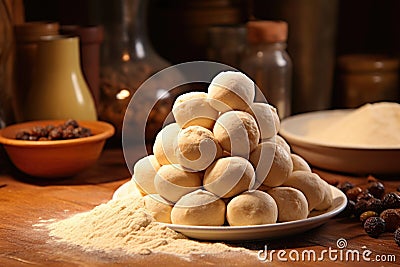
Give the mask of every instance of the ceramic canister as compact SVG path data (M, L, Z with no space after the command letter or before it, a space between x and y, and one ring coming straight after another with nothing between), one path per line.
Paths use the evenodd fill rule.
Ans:
M25 120L62 119L93 120L97 119L95 104L87 84L83 76L80 63L79 46L79 37L59 35L57 36L48 36L42 37L38 45L37 57L31 86L29 90L23 116Z

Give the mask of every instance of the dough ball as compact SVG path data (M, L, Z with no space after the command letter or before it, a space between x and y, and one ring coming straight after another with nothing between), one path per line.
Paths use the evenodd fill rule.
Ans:
M324 191L324 196L323 200L320 204L315 207L315 210L325 210L331 207L333 203L333 196L331 187L326 181L321 178L320 178L323 185Z
M279 135L276 135L275 138L274 142L281 146L290 154L291 152L290 146L289 145L284 138Z
M255 95L255 85L253 81L243 73L235 71L224 71L226 72L221 72L213 78L208 88L208 97L210 100L210 105L217 110L221 112L225 112L229 110L246 110L252 103L254 99Z
M241 194L235 197L228 203L227 208L227 220L230 226L235 226L256 225L265 224L269 224L276 223L278 216L278 208L276 203L274 199L268 194L258 190L253 191L248 191Z
M202 184L202 173L198 172L190 172L185 170L178 164L171 165L165 165L161 166L156 175L154 182L156 190L158 194L167 200L174 203L178 201L182 196L199 188Z
M293 168L293 164L289 153L282 147L272 142L263 142L258 145L255 150L251 153L250 157L250 161L255 169L256 173L256 179L258 184L263 184L270 187L274 187L282 185L288 178L291 173Z
M308 210L310 211L314 209L324 200L325 194L325 189L324 185L321 180L322 180L317 174L306 171L294 171L288 178L283 185L295 188L301 191L305 196L307 200L308 204Z
M179 163L175 155L175 148L177 144L177 137L181 127L176 123L171 123L163 128L157 135L153 147L153 152L157 160L161 165L175 164Z
M250 189L254 183L255 175L254 170L250 162L243 158L235 156L237 157L229 157L221 158L215 161L211 166L207 168L204 175L203 184L204 188L209 191L220 197L227 198L232 197L245 191Z
M177 150L175 151L179 164L184 167L192 170L199 171L204 170L213 163L215 159L222 156L222 148L216 140L212 132L204 127L198 126L190 126L180 131L177 141Z
M205 190L200 189L185 195L179 200L172 209L171 216L171 220L173 224L189 225L212 226L219 226L223 225L225 221L226 205L223 201L213 194Z
M309 213L308 208L308 203L306 198L301 191L294 188L288 187L274 187L276 188L269 189L266 193L270 194L275 201L278 207L278 221L283 222L299 220L306 219Z
M154 155L149 155L144 157L136 162L133 169L134 175L133 173L132 179L136 184L137 187L142 195L153 194L157 193L154 184L154 179L157 172L161 166Z
M145 209L154 217L156 221L166 223L171 223L171 213L173 205L161 197L160 195L156 194L150 194L152 195L147 195L143 198L145 206Z
M195 125L204 127L210 129L212 129L217 118L219 113L218 111L211 107L207 98L207 93L201 92L190 92L181 95L176 99L172 109L173 114L176 122L181 128L185 128L189 126Z
M255 118L259 128L260 134L260 139L263 140L270 138L276 135L280 128L280 120L275 107L265 103L253 103L247 111Z
M259 141L260 135L257 124L255 120L249 113L241 111L230 111L225 113L224 113L218 118L213 130L214 135L217 140L221 145L223 149L227 151L233 156L240 156L248 159L250 152L254 150L257 145Z
M300 170L305 171L312 172L310 167L308 163L300 156L292 153L291 156L291 157L293 164L293 171L297 171Z

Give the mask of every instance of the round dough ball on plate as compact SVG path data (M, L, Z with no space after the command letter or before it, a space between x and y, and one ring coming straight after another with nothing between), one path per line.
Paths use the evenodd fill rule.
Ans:
M292 153L291 156L291 157L293 164L293 171L299 171L297 170L312 172L312 171L308 163L300 156Z
M250 157L250 161L255 168L256 176L256 185L262 184L266 186L273 187L279 186L283 184L288 178L291 173L293 168L293 164L290 155L284 148L277 144L273 142L264 142L257 145L255 150L251 153Z
M218 116L219 112L210 106L207 93L201 92L190 92L178 96L174 103L172 110L176 123L184 128L195 125L204 127L210 129L213 127L216 120Z
M253 81L243 73L235 71L224 71L226 72L221 72L214 77L210 84L208 88L208 97L210 100L210 105L217 110L221 112L225 112L229 110L246 110L252 103L254 99L255 95L255 85Z
M147 195L143 198L145 206L145 209L154 217L156 221L166 223L171 223L171 213L173 205L169 202L162 198L160 195L156 194L150 194L152 195Z
M157 193L154 184L154 179L157 172L161 166L154 155L149 155L144 157L136 162L133 169L134 175L133 173L132 179L136 184L137 188L138 188L142 195L153 194Z
M276 135L280 128L280 120L277 113L276 108L266 103L253 103L247 111L255 118L259 128L260 134L260 139L263 140L268 139Z
M179 163L175 154L175 150L177 141L177 137L181 129L177 123L171 123L163 128L156 136L155 141L153 147L153 152L157 160L161 165L175 164Z
M320 210L318 211L325 210L331 207L333 203L333 195L331 187L326 181L321 178L320 178L324 187L324 196L323 200L320 204L315 207L315 210Z
M230 112L223 113L217 120L216 124L214 125L213 132L216 139L221 145L223 149L229 152L233 156L240 156L246 158L248 158L251 151L253 151L257 145L259 141L260 135L259 130L257 124L255 120L249 113L241 111L228 111Z
M235 226L256 225L265 224L269 224L276 223L278 216L278 208L276 203L274 199L267 193L257 190L253 191L248 191L241 194L235 197L228 203L227 208L227 220L230 226Z
M321 178L317 174L306 171L296 171L292 172L288 179L282 185L295 188L301 191L305 196L307 200L308 204L308 210L311 211L321 204L324 199L326 190Z
M202 183L202 173L198 172L194 172L188 171L178 164L171 165L165 165L161 166L156 175L154 181L155 187L158 194L162 197L169 201L174 203L178 201L182 196L197 189L201 187Z
M203 187L207 190L211 192L220 197L227 198L232 197L245 191L249 190L253 186L255 177L254 169L248 160L237 156L235 157L229 157L221 158L215 161L211 166L206 169L204 176L203 183Z
M171 221L175 224L188 225L211 226L220 226L224 224L225 220L226 206L224 201L223 201L213 194L205 190L199 189L188 194L179 199L179 200L172 209L171 216Z
M308 203L306 198L301 191L294 188L288 187L276 187L270 189L267 191L274 199L278 207L278 221L283 222L299 220L306 219L309 213L308 208Z
M192 170L199 171L204 170L214 162L214 160L222 156L222 148L216 140L212 132L204 127L198 126L190 126L180 131L178 138L175 154L177 157L179 164L184 167Z
M276 135L274 141L276 143L284 148L289 154L291 153L291 149L289 144L288 144L284 138L279 135Z

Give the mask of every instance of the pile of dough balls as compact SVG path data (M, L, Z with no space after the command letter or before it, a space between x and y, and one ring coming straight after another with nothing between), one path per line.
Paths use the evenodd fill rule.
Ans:
M229 225L234 226L268 224L305 219L312 210L326 210L332 205L332 194L330 186L316 174L312 172L306 161L296 154L292 154L286 141L277 134L280 127L280 121L275 108L269 104L253 102L255 95L255 83L242 72L226 71L215 76L208 88L208 92L191 92L178 96L172 108L175 122L166 126L157 134L153 147L153 155L149 155L136 162L132 179L144 197L146 206L155 219L161 222L188 225L215 226Z

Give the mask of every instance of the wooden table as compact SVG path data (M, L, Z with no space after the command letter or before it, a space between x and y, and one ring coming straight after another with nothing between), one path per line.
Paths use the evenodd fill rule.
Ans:
M130 178L130 174L124 160L121 150L117 149L105 149L99 161L92 167L78 176L68 180L48 181L44 180L40 181L27 177L16 170L8 160L4 152L0 148L0 266L176 266L293 266L293 262L282 262L278 260L276 253L272 262L262 262L255 256L250 256L237 253L230 253L225 255L203 256L191 256L191 261L171 255L119 256L102 253L87 253L75 248L50 242L46 231L36 231L32 225L45 221L51 218L62 219L79 212L87 211L100 204L108 201L116 189ZM347 249L362 251L369 249L372 253L369 257L372 261L376 255L396 255L396 263L380 262L366 262L361 259L357 262L336 261L332 260L326 254L323 262L304 261L295 263L302 266L328 265L393 266L400 263L400 249L393 240L393 234L386 233L376 239L367 236L359 222L348 218L333 218L320 227L299 235L287 237L277 240L269 240L253 241L230 244L234 246L242 246L256 251L263 250L266 244L269 250L286 250L286 259L292 250L296 250L300 253L305 250L312 250L318 253L325 249L337 249L336 243L339 238L344 238L347 242ZM333 182L348 180L362 186L366 185L366 178L345 176L334 174L319 170L314 170L328 181ZM399 180L384 180L384 184L388 190L395 190L400 184Z

